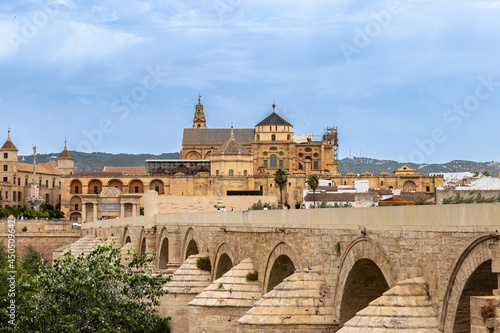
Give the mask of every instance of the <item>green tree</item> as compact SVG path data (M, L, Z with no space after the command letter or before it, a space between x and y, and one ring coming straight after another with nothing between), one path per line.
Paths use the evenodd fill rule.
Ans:
M0 217L7 217L11 215L12 215L15 217L19 216L19 209L15 207L7 206L3 208L0 208Z
M168 332L167 322L170 318L160 318L156 308L159 304L159 297L166 294L163 285L169 278L165 279L161 276L153 276L148 264L153 260L136 254L128 263L122 263L121 248L113 248L113 243L93 249L89 255L74 256L69 252L54 261L53 267L40 271L37 277L37 292L30 298L25 307L26 313L18 312L18 332L123 332Z
M485 169L482 173L483 176L489 177L490 175L490 173L486 170Z
M35 275L39 273L41 269L45 266L45 261L41 252L34 251L30 243L21 256L21 264L25 271L30 275Z
M287 178L286 171L281 168L279 168L274 175L275 176L274 180L277 185L279 186L280 192L280 206L284 205L283 204L282 197L282 190L285 185L287 182Z
M317 175L310 175L308 178L307 182L309 187L313 190L313 205L316 206L315 196L315 192L319 185L319 179Z
M8 247L4 245L2 240L0 240L0 281L2 281L0 284L0 332L27 332L31 330L22 330L15 326L17 318L22 314L28 318L32 309L28 309L26 305L29 298L33 295L33 291L36 290L36 278L28 275L23 268L11 244L7 243ZM14 307L11 303L15 300Z

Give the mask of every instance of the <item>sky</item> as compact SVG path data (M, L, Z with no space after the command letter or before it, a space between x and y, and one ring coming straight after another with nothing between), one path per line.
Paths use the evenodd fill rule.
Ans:
M0 3L0 140L6 140L8 128L20 154L30 154L34 144L41 154L61 151L67 138L68 149L88 152L131 153L152 153L177 152L181 149L182 129L191 127L196 105L200 94L209 128L252 128L272 111L272 103L276 103L276 112L293 125L295 135L310 133L318 137L330 126L338 127L340 158L357 156L421 163L441 163L453 160L498 161L500 156L497 144L500 140L500 1L456 0L427 1L423 0L362 1L358 0L272 0L99 1L91 0L5 0Z

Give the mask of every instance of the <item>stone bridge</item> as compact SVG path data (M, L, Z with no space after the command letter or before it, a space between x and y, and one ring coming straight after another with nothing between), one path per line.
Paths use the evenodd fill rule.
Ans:
M83 234L89 237L103 238L116 237L119 245L143 253L158 252L154 263L159 271L175 272L174 279L166 285L170 293L162 300L161 314L172 316L172 332L331 332L339 330L361 310L383 294L403 302L401 281L417 281L423 289L422 295L395 307L414 306L419 299L428 303L432 318L421 318L407 324L409 318L391 323L397 329L377 332L470 332L470 296L492 295L492 290L497 288L498 278L492 271L492 248L498 240L497 232L500 228L500 204L486 204L325 209L163 214L157 214L157 195L153 190L145 195L145 216L91 222L83 225ZM198 257L208 257L213 265L210 273L195 268ZM257 282L245 279L246 274L254 271L258 273ZM344 326L345 332L373 332L370 330L349 330ZM408 310L415 315L420 310Z

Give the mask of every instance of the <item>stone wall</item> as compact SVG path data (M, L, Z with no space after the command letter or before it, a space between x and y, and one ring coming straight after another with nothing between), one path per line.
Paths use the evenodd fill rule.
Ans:
M169 324L172 332L189 332L189 325L190 321L189 314L189 308L188 303L193 300L196 296L196 294L175 294L171 293L173 294L168 294L160 299L161 303L159 310L159 315L162 317L166 317L170 316L172 318Z
M488 296L486 297L471 297L470 300L471 313L470 324L470 333L496 333L500 332L500 297L496 296Z
M78 240L81 236L79 232L25 232L25 233L16 233L16 246L18 254L20 256L31 243L32 249L43 254L43 258L48 262L49 266L52 262L53 251L63 246L71 244ZM7 244L8 234L2 232L0 235L0 240L2 240L4 244Z
M189 306L189 319L190 317L189 326L189 333L216 333L237 332L239 327L238 320L240 318L250 309L248 308L222 307L211 307Z
M436 192L436 204L442 204L444 198L449 198L453 197L458 193L461 197L465 199L471 196L475 197L480 193L483 198L487 198L496 197L500 194L500 190L440 190Z
M160 214L165 213L179 213L188 211L191 212L213 212L218 209L213 206L217 203L218 197L216 196L158 196L159 203L158 210ZM246 211L251 206L261 200L262 203L269 203L277 205L278 199L276 196L222 196L222 200L226 207L226 211Z

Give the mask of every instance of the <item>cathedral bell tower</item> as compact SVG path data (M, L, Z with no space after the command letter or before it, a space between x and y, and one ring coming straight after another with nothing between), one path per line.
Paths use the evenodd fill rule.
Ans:
M196 105L196 109L193 121L193 128L206 128L206 121L203 109L203 105L201 103L201 97L200 95L198 99L199 103Z

